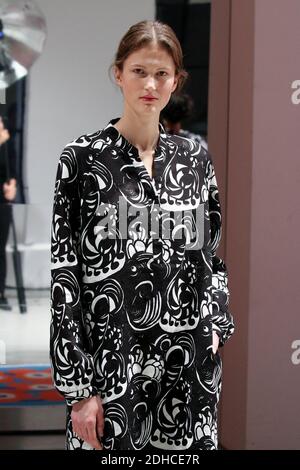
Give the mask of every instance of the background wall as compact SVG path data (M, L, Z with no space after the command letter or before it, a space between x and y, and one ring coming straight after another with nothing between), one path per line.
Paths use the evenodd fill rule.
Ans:
M224 446L230 449L300 449L300 404L299 400L300 378L300 331L299 308L300 301L299 278L299 236L300 224L299 198L300 176L299 141L300 99L292 101L294 81L299 80L300 60L299 50L300 38L299 20L300 16L300 4L298 0L223 0L212 0L212 63L210 86L212 113L210 117L209 144L221 174L223 203L226 215L226 229L223 250L230 276L231 310L236 320L236 333L224 349L224 376L221 421L221 439ZM224 67L222 51L228 60ZM224 18L222 29L217 28Z
M113 60L119 41L131 24L144 19L155 19L155 0L108 1L88 0L84 2L80 0L36 0L46 18L48 32L45 47L42 54L32 68L27 79L27 90L25 123L24 160L25 164L24 173L27 186L25 193L28 204L14 207L15 221L22 256L24 285L33 288L48 287L50 280L49 252L51 216L58 159L65 145L82 134L96 131L106 125L109 120L122 115L122 97L119 90L109 77L108 70ZM7 282L8 286L15 286L15 279L12 256L8 256L8 267ZM10 244L12 244L12 234L10 234Z
M111 118L119 116L121 111L121 95L118 88L112 84L108 76L108 68L112 61L119 41L131 24L144 19L153 19L155 12L154 0L132 0L128 1L112 0L108 1L82 0L36 0L46 17L48 32L45 48L41 56L30 71L27 102L27 128L26 157L30 203L49 203L53 196L55 172L60 152L66 143L84 133L96 131L106 124Z

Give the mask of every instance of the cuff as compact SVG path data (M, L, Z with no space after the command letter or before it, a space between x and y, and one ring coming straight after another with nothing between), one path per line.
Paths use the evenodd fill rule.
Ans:
M82 400L90 398L97 395L98 391L96 387L91 385L90 386L83 389L72 392L65 394L65 399L68 406L71 406L77 403Z

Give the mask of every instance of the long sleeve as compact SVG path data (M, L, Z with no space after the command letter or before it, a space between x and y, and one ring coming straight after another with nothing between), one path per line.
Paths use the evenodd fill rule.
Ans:
M0 145L0 178L1 182L7 182L13 178L17 179L16 157L16 153L14 144L12 136L6 142Z
M17 160L15 147L14 142L12 137L8 140L7 145L8 156L9 174L9 179L13 178L17 180Z
M232 314L228 311L230 293L228 286L228 272L225 262L219 257L216 254L222 235L222 217L216 176L214 166L209 152L206 170L206 175L208 186L210 229L210 244L212 259L212 284L211 288L212 302L212 328L219 336L220 340L219 345L222 346L233 333L235 328Z
M81 280L79 228L80 228L80 203L78 179L78 147L68 144L63 151L59 160L55 185L51 232L51 313L50 336L50 359L54 384L59 393L63 395L69 405L96 394L96 389L92 386L93 374L93 362L92 357L87 351L87 344L84 332L81 305Z

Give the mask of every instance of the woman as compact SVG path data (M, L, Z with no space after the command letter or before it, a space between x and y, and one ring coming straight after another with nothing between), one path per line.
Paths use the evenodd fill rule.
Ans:
M233 321L228 309L227 271L224 262L215 255L221 232L221 216L217 186L211 157L201 145L185 138L167 135L159 121L160 113L176 89L180 90L187 75L183 68L181 47L171 28L157 21L143 21L132 26L121 40L114 62L115 79L123 94L124 106L122 117L113 119L101 130L79 137L65 147L60 158L56 180L52 229L52 284L51 356L54 384L67 401L67 449L195 449L217 449L217 407L221 386L221 359L217 350L233 333ZM193 227L196 234L192 243L188 227Z

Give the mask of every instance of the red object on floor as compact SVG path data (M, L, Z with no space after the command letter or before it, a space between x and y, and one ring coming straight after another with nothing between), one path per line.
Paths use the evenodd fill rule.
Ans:
M65 402L62 396L58 393L54 387L51 374L51 369L49 365L13 365L9 366L0 366L0 407L23 406L64 405Z

